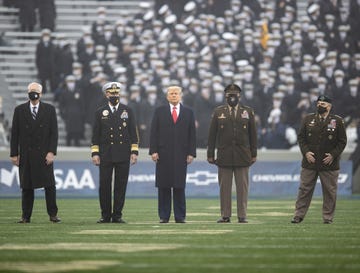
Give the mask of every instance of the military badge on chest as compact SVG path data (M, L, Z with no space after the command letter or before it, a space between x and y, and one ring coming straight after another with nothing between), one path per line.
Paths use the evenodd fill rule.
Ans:
M121 119L123 119L123 126L126 127L127 125L128 116L128 112L125 110L124 110L121 115Z
M249 119L249 114L245 109L241 114L241 118L245 119Z
M331 120L327 126L327 131L330 133L328 137L330 141L331 140L333 139L333 135L332 134L335 130L337 125L336 123L336 119L331 119Z
M109 111L107 110L103 110L102 115L102 119L108 119L109 117Z

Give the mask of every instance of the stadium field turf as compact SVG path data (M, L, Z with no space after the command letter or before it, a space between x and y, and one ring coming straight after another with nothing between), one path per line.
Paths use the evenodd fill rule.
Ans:
M250 199L248 206L248 224L238 224L235 216L228 224L216 224L219 217L219 199L187 199L187 224L176 224L172 218L168 224L159 224L157 214L157 200L128 198L123 213L127 224L96 224L99 217L99 205L97 199L58 199L59 213L63 223L57 224L51 223L46 215L45 200L37 196L34 206L33 216L30 224L20 224L14 223L19 219L21 208L20 199L0 199L0 272L91 272L136 272L171 273L175 272L208 273L216 272L231 273L273 272L278 273L309 272L332 273L360 272L360 198L339 199L333 225L322 224L321 212L322 202L321 198L314 198L307 216L301 224L290 224L294 207L294 200L286 199ZM233 213L236 217L235 202L233 199Z

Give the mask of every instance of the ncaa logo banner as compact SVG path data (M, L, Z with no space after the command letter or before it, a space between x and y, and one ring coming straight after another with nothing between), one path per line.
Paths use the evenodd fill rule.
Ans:
M250 181L249 196L296 196L299 186L301 166L299 162L295 161L285 162L281 161L277 162L265 162L256 162L250 169L249 177ZM54 172L58 197L65 196L81 197L98 196L99 173L98 168L87 161L57 161L54 165ZM218 197L219 191L217 172L217 167L209 164L205 161L194 161L188 168L186 186L186 193L188 197ZM147 161L140 162L130 167L129 181L127 189L127 197L157 197L157 191L155 184L155 166L153 162ZM19 185L18 167L14 166L8 161L0 161L0 197L13 196L21 196L21 191ZM338 195L352 195L352 161L342 161L338 183ZM321 188L319 179L314 194L321 195Z

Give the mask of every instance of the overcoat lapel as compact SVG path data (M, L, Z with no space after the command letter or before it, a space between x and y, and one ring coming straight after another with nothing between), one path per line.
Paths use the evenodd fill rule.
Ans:
M35 123L39 123L44 117L46 115L45 110L41 102L40 101L38 111L36 116ZM31 113L30 114L31 116Z
M28 102L23 109L24 115L23 115L26 120L29 121L29 122L31 125L34 121L32 117L32 115L30 109L30 102Z

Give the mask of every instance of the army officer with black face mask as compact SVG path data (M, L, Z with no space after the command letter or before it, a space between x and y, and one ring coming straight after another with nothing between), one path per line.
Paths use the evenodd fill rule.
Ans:
M232 184L233 176L235 177L237 200L237 214L239 223L247 223L247 207L249 180L249 167L256 161L257 153L257 136L253 109L239 104L241 88L235 84L230 84L225 89L225 93L227 104L217 107L213 113L210 125L208 140L207 159L210 164L216 164L218 167L218 177L220 189L220 200L221 218L216 222L221 223L229 223L231 215L232 191ZM217 149L217 154L215 157L215 149Z
M122 218L122 211L124 204L130 164L135 164L137 161L139 140L135 117L132 110L125 105L119 102L121 84L118 82L109 82L104 85L102 89L108 100L106 104L96 110L95 115L93 130L91 150L92 160L95 165L99 166L99 174L100 178L99 185L99 194L101 213L101 217L97 223L126 223ZM114 200L112 205L112 177L113 171L115 171L113 195Z
M298 135L298 141L303 158L302 161L302 168L300 176L300 184L295 209L294 217L291 222L295 224L302 222L308 210L318 177L320 177L323 195L323 205L322 209L323 223L330 225L333 221L336 203L337 185L338 181L340 156L346 146L347 138L343 119L339 116L330 113L332 106L332 100L328 97L324 95L320 95L317 100L317 112L307 115L303 120Z

